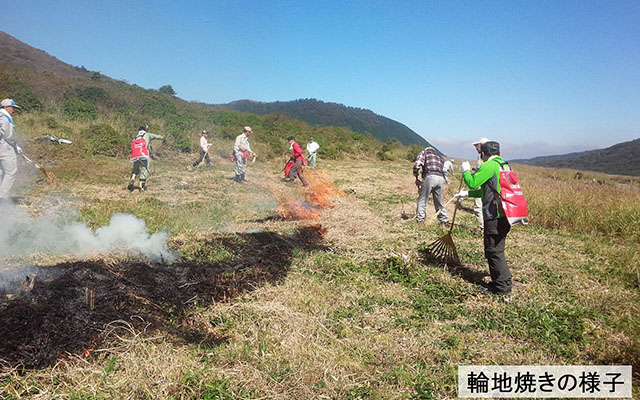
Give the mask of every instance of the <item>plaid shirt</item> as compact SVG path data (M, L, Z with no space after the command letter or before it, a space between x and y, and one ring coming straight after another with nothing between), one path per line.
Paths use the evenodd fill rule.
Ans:
M415 176L421 167L422 169L422 176L433 174L443 176L443 169L444 161L442 157L436 154L434 150L429 148L426 148L418 155L414 164L414 174Z

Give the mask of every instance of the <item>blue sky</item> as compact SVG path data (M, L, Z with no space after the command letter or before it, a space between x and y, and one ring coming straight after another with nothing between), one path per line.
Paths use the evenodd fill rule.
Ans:
M472 159L476 154L470 143L482 136L501 141L503 156L508 159L601 148L640 137L640 1L334 1L236 1L56 1L26 0L3 3L1 30L68 63L87 68L150 89L170 84L182 99L221 104L235 100L280 101L311 98L363 108L402 122L449 155Z

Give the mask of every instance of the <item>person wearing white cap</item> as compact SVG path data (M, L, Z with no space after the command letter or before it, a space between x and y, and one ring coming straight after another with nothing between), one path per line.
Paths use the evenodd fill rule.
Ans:
M482 212L482 198L474 198L474 206L473 210L479 225L480 230L484 231L484 220ZM476 166L477 170L483 163L481 155L481 145L490 141L490 139L483 137L477 141L472 143L476 150L478 155Z
M248 155L256 155L251 149L249 143L248 138L252 133L251 127L245 125L243 132L239 135L236 138L234 146L235 170L235 176L234 180L239 183L245 181L245 176L247 165Z
M0 104L0 196L0 200L4 200L8 199L12 187L16 180L17 168L17 154L22 154L22 149L17 145L16 141L15 126L13 123L13 115L16 109L22 109L11 99L3 99Z
M208 142L207 138L208 136L208 131L202 129L201 133L200 144L200 155L199 159L192 164L189 168L190 170L196 167L204 161L206 162L206 168L209 169L211 164L210 157L208 153L209 149L212 144Z

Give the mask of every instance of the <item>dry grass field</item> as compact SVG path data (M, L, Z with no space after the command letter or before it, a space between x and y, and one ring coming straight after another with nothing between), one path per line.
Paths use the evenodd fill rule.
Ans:
M246 184L233 183L233 165L216 153L211 170L186 171L193 157L169 153L157 162L146 193L129 193L125 188L130 165L124 160L62 161L50 169L57 177L57 184L34 183L38 175L23 164L18 192L21 205L36 219L52 208L95 229L107 224L114 213L131 213L145 220L152 232L169 231L169 246L181 255L173 265L155 264L123 254L96 254L80 259L42 253L10 259L9 265L31 265L57 272L59 277L36 286L26 298L0 299L3 341L12 333L11 345L0 345L0 399L456 399L458 364L532 365L633 364L636 399L640 382L640 182L635 179L585 173L582 179L574 179L575 171L516 166L530 208L531 225L515 227L507 238L507 257L514 279L514 294L509 297L482 296L479 284L489 278L470 199L461 203L453 235L463 266L450 269L428 255L427 246L446 232L434 219L430 201L426 223L419 225L413 220L416 192L409 162L319 161L317 171L306 170L314 192L326 195L313 200L300 184L280 181L281 162L259 160L249 166ZM95 306L88 308L85 298L87 287L95 291ZM293 206L322 204L294 214ZM446 200L457 188L458 180L447 187Z

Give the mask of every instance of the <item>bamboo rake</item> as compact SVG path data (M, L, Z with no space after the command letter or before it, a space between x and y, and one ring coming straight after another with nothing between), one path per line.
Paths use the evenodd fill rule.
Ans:
M427 249L436 259L440 259L444 261L445 267L449 264L454 265L462 265L458 255L457 250L453 241L452 232L454 226L459 200L455 204L454 213L449 230L445 235L430 244ZM460 191L464 180L462 178L457 192Z

